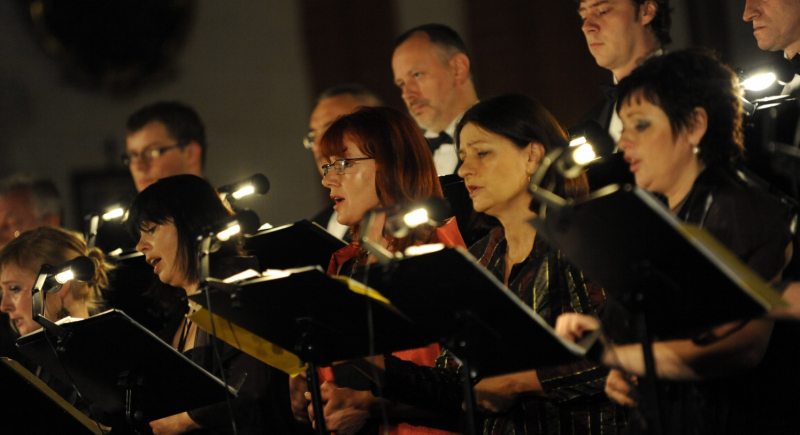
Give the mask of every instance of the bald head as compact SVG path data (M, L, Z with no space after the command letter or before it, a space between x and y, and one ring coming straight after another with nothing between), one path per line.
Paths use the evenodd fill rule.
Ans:
M472 78L472 68L470 60L465 50L438 40L428 32L423 30L417 30L400 37L393 54L392 65L395 83L401 89L401 95L411 115L422 129L435 133L443 132L460 115L477 101L477 95Z

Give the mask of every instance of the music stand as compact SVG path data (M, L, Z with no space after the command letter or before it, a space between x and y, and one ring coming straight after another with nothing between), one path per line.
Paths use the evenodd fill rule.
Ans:
M463 248L443 248L439 251L405 258L383 269L370 271L370 285L381 292L399 309L421 327L435 333L439 342L456 354L462 362L460 372L467 416L467 433L474 434L472 380L478 377L487 377L569 363L583 357L596 338L595 333L576 344L557 335L547 323L484 268Z
M328 267L332 254L346 245L344 241L335 237L322 227L307 220L302 220L294 223L261 231L251 236L246 237L244 245L245 250L258 257L261 269L277 269L282 270L315 265L321 266L324 270Z
M653 195L638 187L628 185L621 187L614 185L600 190L586 200L578 201L559 210L548 209L545 225L540 233L553 245L557 247L586 274L601 285L606 291L634 311L646 311L647 326L652 335L663 338L681 336L731 321L761 316L773 307L786 305L774 290L708 233L697 226L680 222Z
M138 431L147 427L150 421L226 400L226 393L235 398L233 389L226 390L221 381L191 361L120 311L110 310L84 320L60 324L68 334L58 345L57 355L50 343L56 344L56 338L42 330L20 337L16 343L22 354L68 385L74 384L78 391L94 405L110 414L122 424L129 425Z
M308 364L309 384L315 409L322 410L316 367L330 363L424 346L434 341L413 324L401 313L378 294L347 278L327 276L319 266L310 266L242 282L229 291L217 290L206 294L206 289L188 298L209 310L206 295L211 299L211 312L274 344L291 351ZM317 431L321 434L325 431L323 412L315 412ZM374 338L370 337L369 324L373 324Z
M655 366L652 348L654 338L682 337L731 321L754 318L764 314L774 307L785 306L779 295L758 276L709 234L699 227L678 221L653 195L638 187L611 185L596 192L587 199L570 203L560 208L548 208L546 217L530 221L552 245L557 247L588 276L594 280L633 313L636 338L642 345L647 376L639 380L645 395L641 408L657 434L662 431L655 388Z
M9 428L23 428L26 433L42 433L72 435L86 435L93 434L97 435L101 433L96 423L83 414L16 361L3 357L0 361L0 382L4 389L4 394L0 395L0 406L3 410L3 426Z

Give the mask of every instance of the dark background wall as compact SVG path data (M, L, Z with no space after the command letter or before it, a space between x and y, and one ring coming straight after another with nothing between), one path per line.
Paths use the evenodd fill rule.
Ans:
M141 106L160 99L181 100L195 107L206 123L209 140L207 176L217 186L260 171L268 176L274 186L268 196L250 203L266 221L276 225L311 216L324 204L324 193L311 158L301 144L316 93L340 82L360 82L376 90L390 106L403 107L390 68L392 40L405 29L427 22L442 22L461 32L471 50L477 69L481 98L505 92L521 92L540 100L568 127L601 98L597 83L611 81L610 73L596 66L585 45L574 1L516 0L306 0L271 2L199 0L175 3L194 5L184 40L174 47L171 69L148 85L121 93L79 85L64 67L64 61L41 47L49 45L32 24L29 0L0 2L0 177L19 171L33 171L53 176L67 201L69 226L79 228L74 177L110 170L123 171L116 158L124 150L124 122L128 115ZM749 24L740 21L745 1L706 1L674 0L673 50L697 43L714 47L735 67L762 62L766 56L756 48ZM146 19L139 34L148 35Z

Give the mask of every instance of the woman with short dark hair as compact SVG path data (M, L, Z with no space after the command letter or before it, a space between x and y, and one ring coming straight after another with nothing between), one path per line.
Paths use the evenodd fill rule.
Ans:
M737 173L734 163L742 154L742 112L736 75L706 50L687 50L672 53L646 62L620 83L618 109L624 128L618 145L635 176L637 185L666 197L669 210L681 221L703 227L767 282L779 281L791 255L791 235L785 209L765 191L750 185ZM697 381L741 374L757 366L767 351L773 329L773 321L751 320L723 326L708 332L703 340L688 338L656 342L653 346L657 376L663 379L682 381ZM749 413L749 405L742 413L733 411L738 404L730 393L745 390L744 377L727 378L726 385L700 382L664 383L661 400L665 433L730 433L738 429L751 434L757 427L745 429L743 421L725 428L729 418L740 419ZM605 353L604 362L631 375L641 376L645 371L641 345L616 345ZM580 336L583 331L598 327L592 318L573 314L559 318L558 332L572 338ZM607 390L611 398L631 406L633 402L627 395L628 387L620 371L613 371L609 378ZM747 401L773 404L760 393L767 384L751 390ZM781 425L779 419L765 418L756 426Z
M214 361L213 345L219 349L222 365L229 380L246 377L236 399L231 400L232 410L223 402L164 418L150 423L155 434L177 434L206 429L210 433L232 433L231 416L235 421L239 434L271 433L291 433L295 431L289 403L287 375L266 365L200 330L183 315L166 326L159 336L174 348L216 376L220 375L218 366ZM190 296L198 291L198 274L197 237L203 228L232 215L231 211L222 201L213 187L201 178L193 175L178 175L161 179L147 187L136 197L129 211L128 227L134 237L139 239L136 249L144 254L147 262L163 284L181 288ZM235 246L225 245L214 255L232 257L239 253Z

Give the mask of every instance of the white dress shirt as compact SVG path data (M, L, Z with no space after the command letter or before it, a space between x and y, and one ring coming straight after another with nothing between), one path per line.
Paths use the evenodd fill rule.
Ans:
M615 143L618 143L621 137L622 132L623 128L622 122L617 112L617 102L613 109L611 120L609 126L609 134L613 139ZM663 49L658 49L649 55L644 59L645 61L655 56L660 56L664 53ZM614 75L613 81L616 86L619 82L619 80ZM615 152L617 151L615 148Z
M442 144L433 154L434 161L438 176L453 174L458 166L458 155L454 135L456 126L462 117L463 113L453 120L444 131L452 138L454 143L450 144ZM424 136L429 139L438 138L439 132L425 131Z

